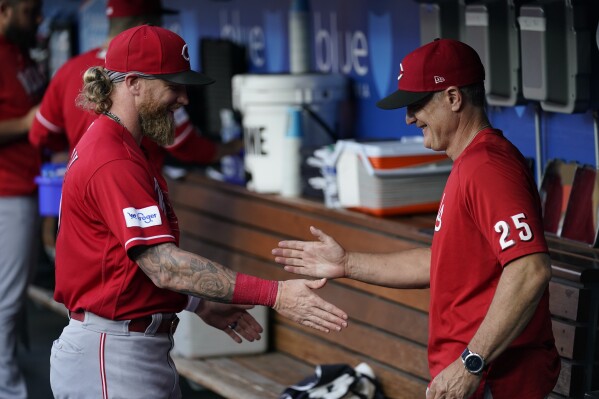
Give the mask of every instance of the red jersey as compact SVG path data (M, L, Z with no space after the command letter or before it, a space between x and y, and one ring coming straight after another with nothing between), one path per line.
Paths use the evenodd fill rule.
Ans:
M105 50L101 48L96 48L71 59L64 64L52 78L35 119L29 134L29 141L36 146L46 147L56 151L73 149L91 124L98 117L95 113L81 109L76 104L76 100L82 88L84 71L93 66L101 66L104 62ZM192 124L184 108L179 108L175 113L176 130L174 143L167 147L162 147L145 137L142 144L147 151L150 159L158 166L162 166L166 154L165 149L183 162L204 163L210 163L214 158L216 151L216 145L211 141L201 136Z
M0 121L21 117L25 115L41 98L45 84L45 78L40 72L37 65L30 59L29 55L23 52L16 46L8 42L4 37L0 36L0 60L4 61L0 69ZM26 137L20 140L4 145L0 144L0 196L13 196L30 195L34 193L36 189L34 178L39 174L41 163L41 156L38 150L31 146Z
M86 310L111 320L125 320L162 312L180 312L187 304L187 296L157 287L135 262L129 258L128 251L137 246L148 246L169 242L178 243L179 235L178 222L168 198L166 183L157 169L148 160L127 129L107 117L100 116L80 141L71 155L63 186L59 224L56 246L56 285L54 298L72 311Z
M522 155L498 130L486 129L478 134L473 141L455 161L446 185L436 220L432 249L430 290L429 365L433 378L459 357L478 329L489 308L504 267L510 262L525 255L548 251L545 239L538 191ZM491 365L483 378L491 389L494 399L541 398L550 393L556 383L560 368L560 359L555 346L546 290L528 326Z

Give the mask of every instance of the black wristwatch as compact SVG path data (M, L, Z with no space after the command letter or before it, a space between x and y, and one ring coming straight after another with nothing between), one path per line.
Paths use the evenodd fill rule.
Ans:
M480 375L485 367L485 362L484 358L480 355L476 353L472 352L467 348L466 348L461 355L464 366L469 373L476 375Z

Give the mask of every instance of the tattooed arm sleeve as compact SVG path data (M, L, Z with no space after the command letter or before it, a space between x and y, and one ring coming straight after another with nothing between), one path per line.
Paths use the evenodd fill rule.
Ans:
M218 263L198 255L182 250L171 242L148 247L137 247L132 249L131 257L158 287L175 291L185 294L203 297L211 300L223 302L231 302L235 285L236 273Z

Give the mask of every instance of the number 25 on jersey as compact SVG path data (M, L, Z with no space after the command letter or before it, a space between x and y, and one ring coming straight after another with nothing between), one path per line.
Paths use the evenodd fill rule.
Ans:
M533 234L528 223L525 222L526 217L524 213L520 213L515 215L511 216L511 220L505 221L506 220L501 220L496 223L494 227L495 231L501 234L499 240L502 251L516 244L515 239L518 238L522 241L529 241L533 239ZM512 224L513 226L516 229L512 229Z

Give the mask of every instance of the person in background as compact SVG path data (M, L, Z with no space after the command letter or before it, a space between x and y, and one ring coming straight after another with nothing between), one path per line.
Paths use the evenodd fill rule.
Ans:
M94 110L99 116L77 144L68 163L64 180L56 250L56 284L54 298L70 310L70 321L52 347L50 379L55 398L93 398L106 397L181 398L178 376L169 354L177 320L176 313L186 308L201 315L202 309L229 304L263 305L271 307L282 315L302 324L325 332L338 331L347 326L347 315L315 294L313 290L324 286L326 279L313 281L305 280L271 281L236 272L204 257L180 249L178 222L169 200L166 183L156 165L148 159L141 147L142 138L147 137L162 145L174 142L175 111L188 103L186 85L201 85L213 83L211 78L191 70L187 45L182 38L169 30L154 26L143 25L125 31L113 38L107 50L104 66L91 67L84 75L84 89L78 103ZM212 325L226 332L253 338L259 333L257 323L244 311L219 318Z
M177 14L177 11L163 8L160 0L107 0L106 12L109 24L107 39L104 44L70 59L58 69L50 82L29 132L29 140L34 146L54 150L53 160L59 162L69 158L63 151L70 153L91 124L98 116L76 106L76 99L82 89L84 72L90 67L103 65L106 51L111 39L124 30L146 23L161 26L163 14ZM144 139L142 144L150 159L161 168L168 154L185 163L210 164L220 160L223 156L239 153L243 146L242 140L235 140L228 143L217 143L201 135L191 122L185 108L181 107L175 112L176 131L175 140L172 144L161 146L148 139ZM43 218L43 240L46 251L53 260L55 242L56 218Z
M432 246L384 254L348 252L331 237L315 227L309 229L318 241L283 241L272 251L277 262L285 265L285 270L303 275L330 278L349 278L393 288L430 288L428 357L431 379L426 395L426 399L447 398L541 399L547 397L555 386L560 370L560 360L553 337L548 300L548 284L551 277L550 259L544 235L539 194L524 157L499 131L491 126L485 112L484 68L475 50L460 41L440 39L416 49L405 57L400 66L398 90L376 104L383 109L407 108L406 122L422 130L425 147L444 152L455 162L443 193L436 218Z
M23 315L26 289L34 270L38 228L36 189L34 178L39 172L41 160L40 154L27 140L27 133L41 97L46 82L37 65L29 56L29 51L36 43L37 28L41 22L41 0L0 0L0 80L0 310L0 398L18 399L27 397L25 382L16 361L17 329L19 318Z

